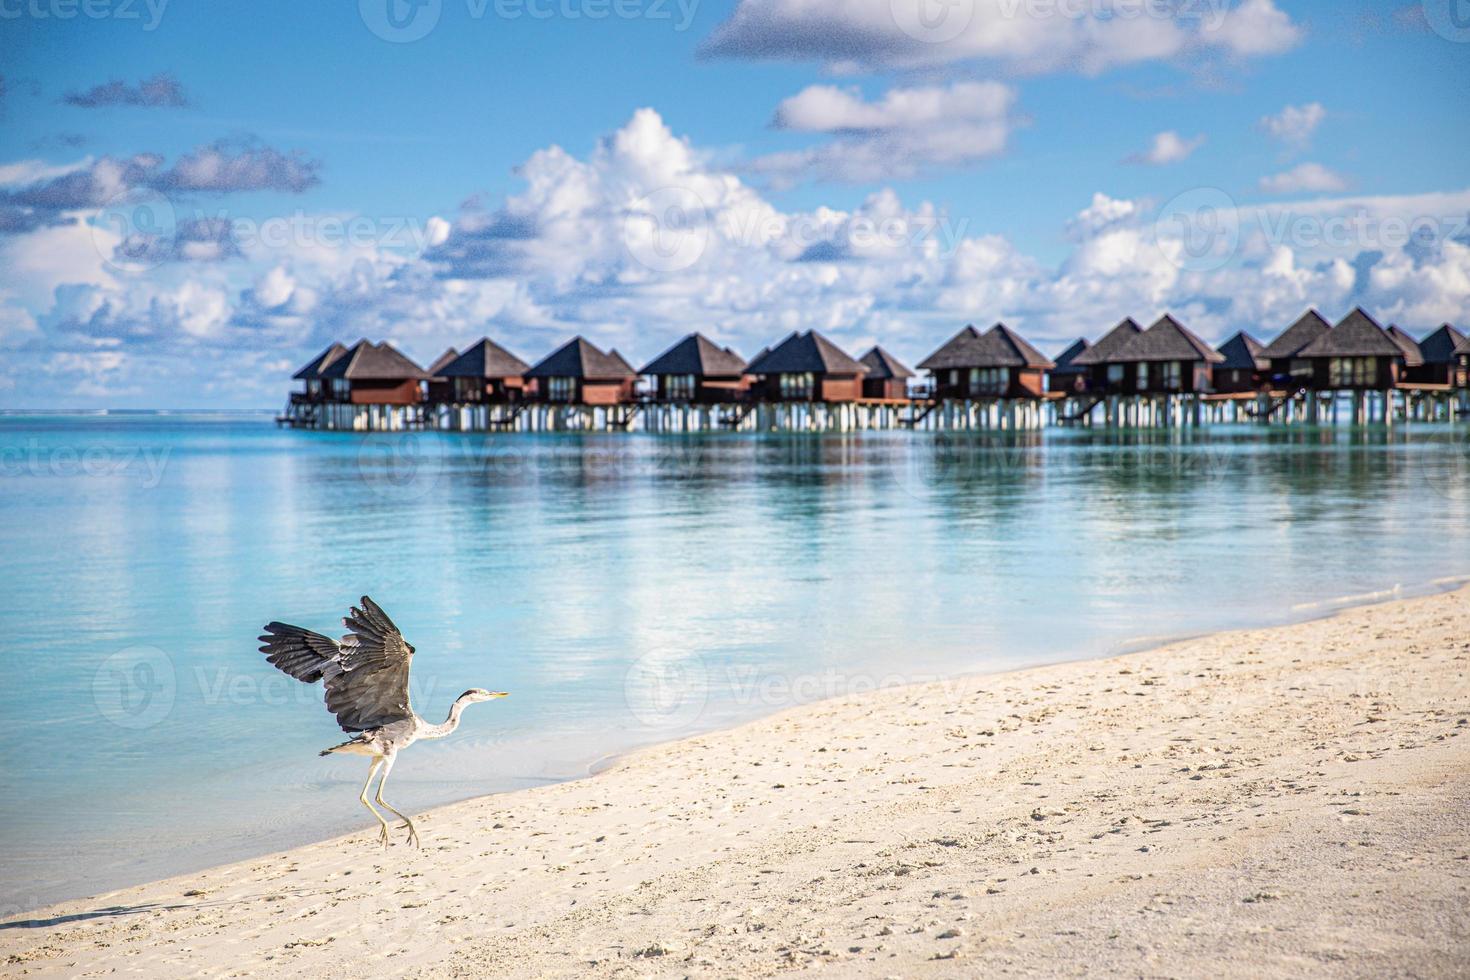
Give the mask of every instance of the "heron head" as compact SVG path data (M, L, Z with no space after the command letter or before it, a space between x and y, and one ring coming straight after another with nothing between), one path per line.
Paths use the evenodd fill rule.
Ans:
M470 703L494 700L508 696L508 692L494 692L481 688L474 688L463 693L458 700L464 701Z

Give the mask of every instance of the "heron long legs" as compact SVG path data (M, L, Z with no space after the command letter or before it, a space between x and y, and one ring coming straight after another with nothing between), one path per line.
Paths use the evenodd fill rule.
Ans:
M377 773L379 767L385 760L380 757L372 762L367 779L364 784L360 797L360 801L374 816L381 825L379 840L386 847L389 840L389 826L378 811L368 802L368 791L374 777Z
M409 841L415 845L421 847L420 840L413 822L405 815L398 811L383 799L383 790L394 761L394 757L390 756L385 759L385 765L375 798L376 802L395 815L406 824L409 832Z

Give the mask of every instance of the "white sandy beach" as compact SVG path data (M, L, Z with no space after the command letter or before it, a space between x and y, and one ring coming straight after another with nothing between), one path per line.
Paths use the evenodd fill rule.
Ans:
M33 912L0 930L4 976L177 976L768 975L806 967L857 975L1464 976L1470 949L1470 588L1453 593L1389 603L1287 628L1213 635L1134 655L864 694L790 710L741 727L639 752L593 778L452 805L421 816L425 849L380 848L373 831Z

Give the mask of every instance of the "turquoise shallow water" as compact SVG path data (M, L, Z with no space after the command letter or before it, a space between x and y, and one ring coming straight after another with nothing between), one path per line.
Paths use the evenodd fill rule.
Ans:
M509 689L510 700L472 707L455 738L414 747L397 766L388 797L407 809L580 775L604 756L848 690L1118 651L1179 634L1302 618L1381 589L1419 589L1470 572L1470 465L1465 428L1176 433L1050 431L1007 438L881 432L854 436L370 436L279 431L264 417L172 416L0 417L0 557L5 739L0 744L0 910L10 911L332 835L369 823L356 801L364 760L316 755L341 737L315 691L274 672L256 651L259 626L275 617L336 635L346 607L365 591L382 603L416 647L414 704L434 721L467 686Z

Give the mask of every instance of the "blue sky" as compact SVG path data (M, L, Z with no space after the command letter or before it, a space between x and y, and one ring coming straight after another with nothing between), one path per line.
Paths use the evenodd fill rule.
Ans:
M859 353L875 340L915 361L967 322L1008 321L1046 349L1169 309L1215 342L1242 328L1268 338L1311 304L1336 317L1358 303L1415 331L1470 318L1470 133L1470 27L1458 29L1446 0L1377 4L1265 0L698 0L366 0L353 4L211 4L133 0L0 0L0 406L275 406L293 368L331 339L391 338L421 361L488 332L532 361L579 331L642 362L692 328L751 352L792 329L816 327ZM1194 222L1203 222L1208 255L1179 251ZM388 4L418 40L386 41ZM684 250L650 253L650 229Z

